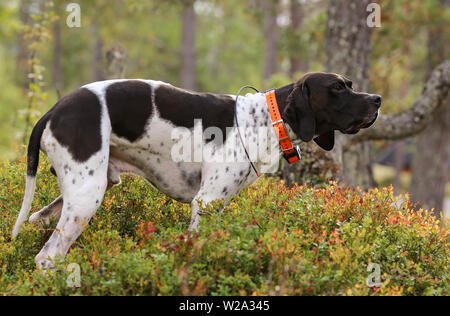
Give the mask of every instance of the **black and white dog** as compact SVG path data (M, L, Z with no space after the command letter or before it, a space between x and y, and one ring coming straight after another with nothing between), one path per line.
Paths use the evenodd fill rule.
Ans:
M255 181L257 177L245 153L244 146L257 144L263 149L254 160L255 167L261 170L270 170L277 167L280 150L279 140L274 129L265 94L259 93L241 96L235 108L235 97L186 91L162 82L149 80L113 80L87 84L63 98L37 123L31 135L28 150L26 189L22 207L12 234L16 237L23 223L27 220L36 186L36 176L40 150L46 153L52 165L52 172L57 175L61 196L48 206L30 216L30 222L48 221L50 217L59 218L57 228L36 258L37 267L50 268L56 256L64 257L71 246L100 206L106 190L120 182L120 173L132 173L141 175L157 188L176 200L191 204L192 214L189 230L197 230L200 216L200 203L206 204L219 199L227 200ZM354 92L350 80L336 74L308 73L295 83L275 90L276 101L290 138L308 142L314 139L323 149L330 150L334 147L334 134L336 130L348 134L353 134L372 125L377 118L381 102L381 96ZM188 147L193 150L202 146L201 159L181 159L173 149L180 139L174 136L178 130L194 132L197 128L204 132L200 140L194 138ZM239 124L242 141L235 127L235 113ZM205 136L209 128L215 128L218 134ZM260 128L266 131L261 137Z

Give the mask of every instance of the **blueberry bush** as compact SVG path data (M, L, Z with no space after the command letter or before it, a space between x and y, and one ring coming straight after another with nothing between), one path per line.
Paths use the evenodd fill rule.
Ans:
M318 187L304 186L287 187L277 179L263 178L234 198L221 214L213 212L219 205L208 206L210 215L202 217L199 233L187 233L190 216L190 206L172 200L138 177L124 175L122 185L114 188L106 194L103 204L82 235L72 247L65 259L57 261L55 269L45 274L35 268L34 258L51 234L56 223L43 228L27 223L18 238L13 240L10 235L23 197L25 173L25 160L0 164L0 295L448 295L449 234L445 223L438 223L425 209L415 212L408 196L394 197L392 187L371 190L367 192L343 188L334 182ZM49 171L49 163L42 157L37 181L38 185L33 204L33 211L39 210L59 195L55 177ZM66 268L75 262L80 268L80 287L75 287L68 283L73 271ZM377 279L372 266L379 266L379 282L369 282Z

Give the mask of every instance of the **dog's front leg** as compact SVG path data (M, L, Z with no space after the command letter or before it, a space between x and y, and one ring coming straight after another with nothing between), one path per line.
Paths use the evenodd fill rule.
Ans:
M210 187L202 187L195 197L191 203L191 219L188 231L194 232L198 231L199 224L202 213L201 207L205 207L206 206L213 201L221 199L227 199L227 197L223 192L220 194Z
M214 165L209 167L202 175L202 183L199 191L191 203L191 219L189 227L189 231L197 231L200 220L200 217L202 213L200 206L205 207L210 203L217 200L224 200L226 205L229 199L239 192L242 184L246 178L244 173L239 166L230 164L225 164L220 166Z
M191 221L188 230L192 232L194 232L198 231L198 227L200 219L200 210L198 200L194 200L191 204Z

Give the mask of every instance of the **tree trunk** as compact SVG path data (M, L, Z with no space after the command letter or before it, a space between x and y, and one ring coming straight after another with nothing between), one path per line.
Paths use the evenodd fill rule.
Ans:
M367 91L369 87L369 78L368 74L371 49L371 40L372 30L366 25L367 14L366 9L371 0L356 1L350 0L330 0L328 10L328 19L326 37L326 71L342 74L353 80L355 89ZM351 186L359 186L366 189L375 185L372 170L372 145L366 142L348 145L349 137L336 132L335 148L331 155L339 171L329 178L336 178ZM315 170L304 163L310 160L307 156L301 164L287 166L286 163L283 168L283 178L289 182L293 178L293 174L300 175L305 174L306 170ZM319 165L330 159L330 154L320 150L316 145L315 152L310 156L320 160ZM313 173L309 177L317 177ZM330 168L331 171L337 168Z
M290 0L290 20L291 20L289 40L289 54L290 64L289 73L290 77L295 79L296 74L300 72L305 72L308 68L308 64L306 60L302 60L301 54L301 29L303 21L303 15L302 4L297 0Z
M183 2L182 18L182 22L181 55L180 82L181 87L191 90L197 90L196 73L196 17L194 9L194 1L187 0Z
M266 44L265 53L265 59L263 77L263 81L266 82L276 73L277 69L277 46L278 38L277 13L277 0L264 0L262 3L264 15L263 26L264 38L266 39L265 46Z
M346 76L354 81L354 86L356 90L369 91L369 75L368 75L371 50L371 42L372 28L367 26L367 7L371 0L363 0L359 1L347 0L330 0L328 10L328 18L326 36L326 71L338 73ZM336 145L333 154L335 159L342 168L339 177L342 181L351 186L359 186L366 189L375 185L372 170L372 144L365 142L346 146L349 137L336 132Z
M399 141L396 145L394 149L393 155L394 157L394 162L395 174L393 182L394 190L394 194L398 195L402 193L401 189L402 189L401 177L404 166L405 146L405 142L403 141Z
M103 42L98 31L97 25L93 24L90 29L91 33L91 37L93 42L92 51L92 81L99 81L104 80L103 67L103 56L102 54Z
M412 167L411 193L412 199L420 203L423 207L435 209L434 214L437 218L440 218L444 202L446 185L449 180L450 166L450 148L449 144L450 126L450 96L447 96L443 104L433 115L433 121L417 138ZM442 10L437 18L430 24L428 32L428 48L427 73L429 75L434 67L447 58L450 51L449 46L450 37L444 33L446 25L443 15L444 10ZM441 4L448 6L450 1L445 1L441 0Z
M17 76L17 81L24 91L28 89L28 80L26 75L30 72L30 68L28 64L29 55L30 53L28 49L28 41L25 37L24 31L19 35L18 48L18 53L16 58ZM19 7L19 13L20 21L23 26L26 26L30 24L31 20L29 12L29 5L30 5L28 0L21 0Z
M441 106L433 115L433 121L423 133L418 137L412 165L411 194L412 199L420 203L423 207L436 209L433 214L439 218L443 207L446 185L449 179L450 167L450 148L449 144L450 126L450 97L447 97L445 106Z
M62 59L62 48L61 25L61 20L59 19L54 22L52 27L53 39L53 82L54 86L59 98L63 88L63 82Z

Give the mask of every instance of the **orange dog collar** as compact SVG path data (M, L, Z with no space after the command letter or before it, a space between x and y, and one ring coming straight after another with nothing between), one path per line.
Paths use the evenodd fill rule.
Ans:
M301 159L300 150L298 146L294 147L290 139L286 130L284 122L280 114L278 105L276 99L275 90L272 90L266 93L266 98L273 126L275 130L277 136L279 140L279 143L283 152L283 157L291 164L295 163Z

